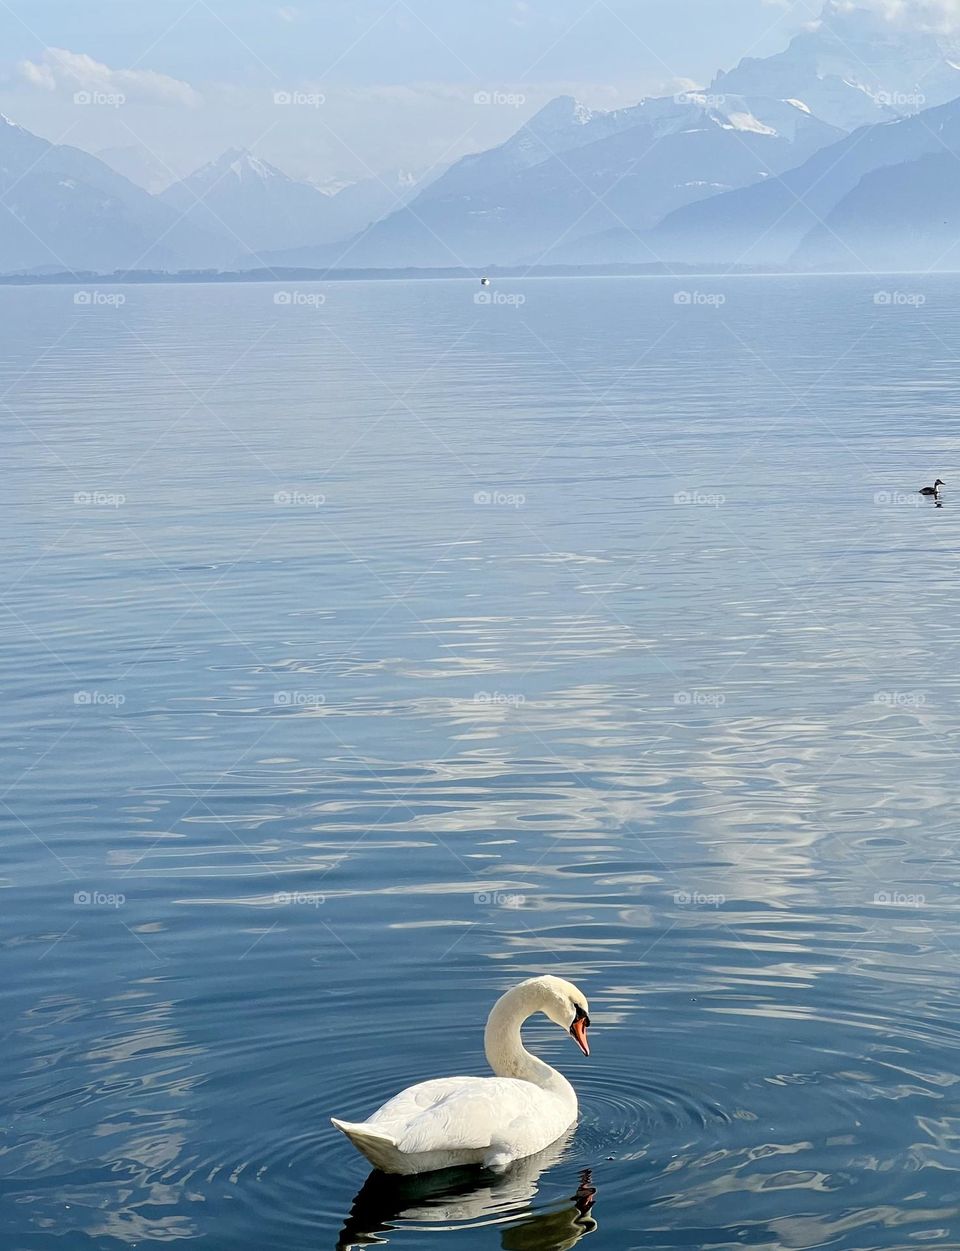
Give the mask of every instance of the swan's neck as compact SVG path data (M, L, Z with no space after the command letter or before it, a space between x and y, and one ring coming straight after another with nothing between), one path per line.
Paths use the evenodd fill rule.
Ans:
M522 983L503 995L494 1006L488 1018L484 1036L485 1055L490 1066L497 1076L521 1079L568 1098L576 1105L576 1094L567 1079L550 1065L534 1056L524 1048L521 1038L521 1026L526 1019L540 1008L533 988Z

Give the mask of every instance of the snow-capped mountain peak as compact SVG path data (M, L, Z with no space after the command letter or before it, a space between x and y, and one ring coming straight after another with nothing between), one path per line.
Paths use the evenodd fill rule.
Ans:
M931 31L909 30L889 21L874 10L858 7L847 0L827 0L819 20L795 36L784 51L768 58L745 58L730 72L719 72L711 85L710 92L779 97L802 101L807 110L825 121L848 130L944 103L960 94L960 59L956 42Z
M194 178L202 178L208 173L220 177L229 174L241 179L250 178L267 180L277 178L284 179L288 177L275 167L255 156L246 148L233 148L226 151L190 176Z
M238 255L274 249L286 243L293 246L311 242L322 229L323 216L330 197L311 184L291 178L279 169L241 147L229 150L163 192L161 198L205 230L224 232L233 240Z
M562 95L552 99L527 121L524 128L542 133L572 125L585 125L599 115L599 111L593 110L572 96Z

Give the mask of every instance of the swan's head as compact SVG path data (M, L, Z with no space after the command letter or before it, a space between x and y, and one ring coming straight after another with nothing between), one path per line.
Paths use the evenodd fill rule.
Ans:
M558 977L547 975L532 980L528 984L537 991L538 1007L549 1019L571 1034L585 1056L590 1054L586 1031L590 1023L586 997L575 985Z

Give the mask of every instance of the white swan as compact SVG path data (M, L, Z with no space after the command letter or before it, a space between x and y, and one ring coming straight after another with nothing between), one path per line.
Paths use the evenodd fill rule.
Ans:
M524 1050L519 1029L528 1017L539 1011L572 1035L584 1054L589 1055L586 1030L590 1022L585 996L570 982L548 975L526 980L502 995L489 1014L484 1036L485 1055L496 1077L450 1077L423 1082L401 1091L361 1124L330 1119L373 1164L384 1172L407 1175L478 1163L497 1170L544 1149L561 1136L577 1117L578 1101L572 1086L559 1072Z

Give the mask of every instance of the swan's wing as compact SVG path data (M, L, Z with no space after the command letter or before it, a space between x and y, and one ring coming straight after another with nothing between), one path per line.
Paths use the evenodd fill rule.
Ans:
M496 1140L502 1140L518 1122L537 1117L538 1110L542 1113L544 1100L551 1102L552 1096L529 1082L506 1078L455 1077L428 1081L402 1091L376 1112L370 1121L393 1135L400 1150L406 1154L433 1151L486 1149Z

